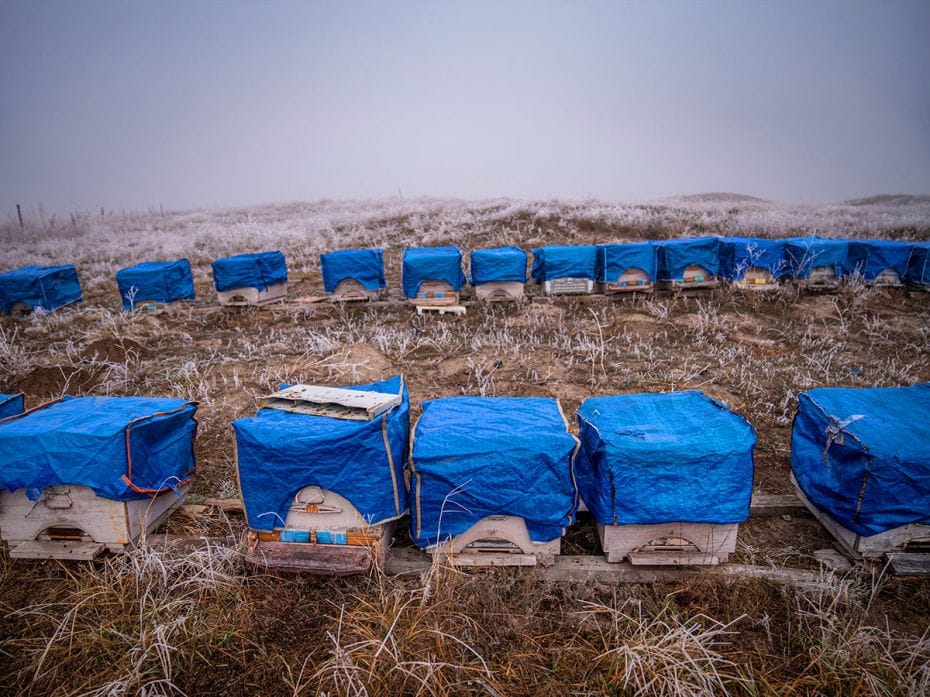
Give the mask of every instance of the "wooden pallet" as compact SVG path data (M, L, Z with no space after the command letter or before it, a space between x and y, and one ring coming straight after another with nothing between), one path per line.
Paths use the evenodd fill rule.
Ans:
M402 403L402 395L307 385L294 385L259 399L260 408L271 408L290 412L352 420L370 421Z
M364 547L343 545L328 545L263 541L247 547L245 557L248 562L266 569L288 570L316 575L344 576L368 572L372 565L373 559L371 551Z
M795 488L798 497L814 516L850 556L856 559L877 559L893 553L906 553L916 550L930 559L930 524L915 524L905 525L876 535L862 536L843 526L826 513L818 509L806 496L791 472L790 479Z
M612 563L627 560L634 565L657 566L686 566L709 565L714 566L726 561L729 555L735 551L738 528L738 524L713 524L676 522L666 524L644 525L598 525L598 534L608 562Z
M437 306L431 305L423 305L419 304L416 306L418 315L429 314L437 314L441 316L448 314L456 316L464 316L466 313L466 307L459 305L441 305Z
M234 289L229 291L217 291L217 298L220 305L225 306L258 306L283 301L287 295L287 282L279 284L271 285L263 290L247 287Z
M477 299L481 301L492 302L497 302L518 301L524 299L524 283L518 282L496 281L498 282L491 282L481 283L475 286L475 294Z
M12 492L0 491L0 538L8 543L12 558L63 559L82 559L93 558L105 549L115 552L120 552L160 526L181 502L175 493L167 492L150 499L121 502L99 497L88 486L62 485L45 488L37 502L29 501L23 488ZM189 489L187 485L182 488L182 493Z
M448 562L456 566L534 566L538 564L545 566L553 564L560 552L561 538L543 543L536 543L530 538L524 519L514 516L488 516L480 520L465 532L454 537L449 541L431 548L426 551L436 559Z

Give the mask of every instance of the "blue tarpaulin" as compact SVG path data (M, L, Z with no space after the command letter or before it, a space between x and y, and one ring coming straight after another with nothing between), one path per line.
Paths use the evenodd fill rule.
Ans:
M422 283L426 281L443 281L449 284L455 292L459 291L466 281L462 268L462 255L458 247L452 246L443 247L415 248L408 248L404 250L402 276L404 295L409 298L415 298Z
M784 240L757 238L729 237L721 239L721 275L732 280L741 280L747 271L753 268L761 268L770 273L777 279L784 275L786 268Z
M745 521L748 516L753 483L755 432L749 423L722 404L695 390L665 394L640 394L586 399L577 413L582 445L576 464L576 476L582 498L598 521L606 525L684 522L725 524Z
M137 265L119 270L116 274L116 279L124 309L133 309L134 305L145 302L171 303L180 300L193 300L195 296L194 284L190 265L187 259L180 259L175 261L165 262L160 261L144 262Z
M56 266L26 266L0 274L0 311L10 315L14 303L23 303L33 310L51 311L62 306L82 300L82 293L75 266L71 265L60 265Z
M829 267L833 268L838 279L843 276L848 252L848 240L812 237L806 238L794 238L785 240L785 258L788 276L799 279L808 279L813 268L822 267Z
M895 271L902 282L906 274L914 243L888 240L850 240L848 244L848 252L845 267L845 271L847 275L854 272L860 273L866 281L874 281L886 268Z
M533 249L532 277L536 283L541 284L548 281L564 278L578 278L595 280L597 268L597 252L595 246L550 246Z
M260 253L240 255L218 259L212 263L215 287L217 291L224 292L230 291L240 288L255 288L262 292L270 286L281 284L287 282L287 269L284 254L279 251L269 251Z
M415 428L411 459L412 537L418 546L426 548L464 532L483 517L494 515L510 515L524 518L531 540L543 542L559 538L573 521L577 503L577 494L572 473L572 465L577 442L569 433L557 401L547 398L450 397L422 402L423 413Z
M340 250L319 255L325 292L332 294L343 280L350 279L357 281L368 291L374 291L386 287L385 274L382 248L372 249Z
M23 413L25 409L24 404L24 396L21 394L0 394L0 420L5 418Z
M818 508L844 527L862 536L870 536L912 523L930 523L930 388L930 382L910 387L857 389L847 388L817 388L801 394L793 426L790 457L792 472L805 496Z
M642 243L612 244L597 245L597 280L602 283L616 283L622 274L631 269L642 269L653 282L656 278L657 269L656 248L650 241Z
M42 489L56 485L78 485L90 487L101 497L122 501L145 498L155 493L175 488L193 477L195 468L194 449L196 404L178 399L131 397L67 397L19 417L0 422L0 485L11 491L24 487L30 500L37 500Z
M526 252L515 246L498 248L475 250L470 253L470 280L473 285L491 282L518 282L525 283L527 279L526 269L528 256Z
M917 285L930 285L930 242L922 242L918 243L914 243L906 274L906 280L910 283Z
M714 237L703 237L699 238L684 238L656 241L658 262L658 279L680 281L684 279L685 271L689 266L696 265L703 267L712 276L720 276L720 248L719 239Z
M371 525L400 517L407 509L407 497L403 474L409 435L409 397L401 376L396 376L384 381L348 387L355 390L403 395L402 404L371 421L359 421L301 414L272 409L261 409L256 416L239 419L232 424L236 434L239 482L249 528L267 531L282 527L295 496L303 487L316 486L346 498Z

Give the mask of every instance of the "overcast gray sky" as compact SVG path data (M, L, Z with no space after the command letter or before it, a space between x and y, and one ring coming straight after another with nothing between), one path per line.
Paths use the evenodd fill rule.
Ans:
M736 191L784 201L820 202L884 192L930 193L930 2L590 2L147 2L0 0L0 215L8 215L15 203L52 210L179 208L340 197L431 196L637 199L710 191Z

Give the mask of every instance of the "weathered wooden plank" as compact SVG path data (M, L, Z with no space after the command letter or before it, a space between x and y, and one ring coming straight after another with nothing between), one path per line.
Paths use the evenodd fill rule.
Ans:
M809 515L809 512L802 501L795 494L778 495L754 494L751 499L750 512L752 517L771 517L785 515Z
M401 403L402 399L401 395L308 385L295 385L259 399L260 407L305 414L328 416L345 419L370 421Z
M15 559L55 559L77 561L89 561L94 559L104 551L105 545L101 543L78 541L73 542L32 540L23 542L11 547L9 552L11 557Z
M230 499L208 498L204 502L207 506L217 508L226 513L244 514L244 509L243 504L241 499Z
M267 542L262 542L247 550L246 560L263 568L291 570L318 575L342 576L367 572L372 566L372 553L369 548L360 546Z
M930 554L926 553L888 553L886 556L896 576L930 576Z

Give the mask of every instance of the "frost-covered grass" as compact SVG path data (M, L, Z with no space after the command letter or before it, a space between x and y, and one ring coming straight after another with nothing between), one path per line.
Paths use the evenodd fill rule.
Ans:
M210 293L210 260L221 255L272 248L285 250L298 296L318 292L317 253L335 248L374 245L386 248L389 284L397 289L402 247L454 242L468 249L498 244L584 243L690 234L826 235L929 237L927 203L802 207L716 199L614 205L600 202L401 200L296 204L237 210L91 216L0 230L8 242L2 265L77 262L88 300L80 306L18 320L0 317L0 392L25 390L30 406L59 394L168 395L199 401L196 497L235 497L230 420L255 412L256 398L282 382L346 384L402 373L406 376L415 417L422 399L462 394L558 396L568 417L586 396L701 388L748 418L757 429L756 489L787 492L787 444L798 391L822 385L901 385L930 379L930 313L925 296L869 289L853 279L837 295L807 296L790 287L763 297L723 289L711 298L577 299L470 308L463 319L419 317L404 303L341 308L322 303L239 310L217 308ZM389 578L381 574L336 580L263 576L248 568L234 550L169 551L147 547L94 566L14 562L0 555L0 693L43 694L538 695L816 694L916 695L928 692L927 583L824 578L815 588L777 588L755 582L698 581L649 587L542 583L507 568L467 574L436 566L423 576ZM182 256L192 260L200 299L153 316L120 310L112 276L117 268L142 260ZM813 522L775 520L789 531L772 540L741 529L742 561L813 567L811 551L830 544ZM243 521L179 515L186 534L239 533ZM574 525L564 546L598 553L591 520ZM411 545L402 532L395 544Z

